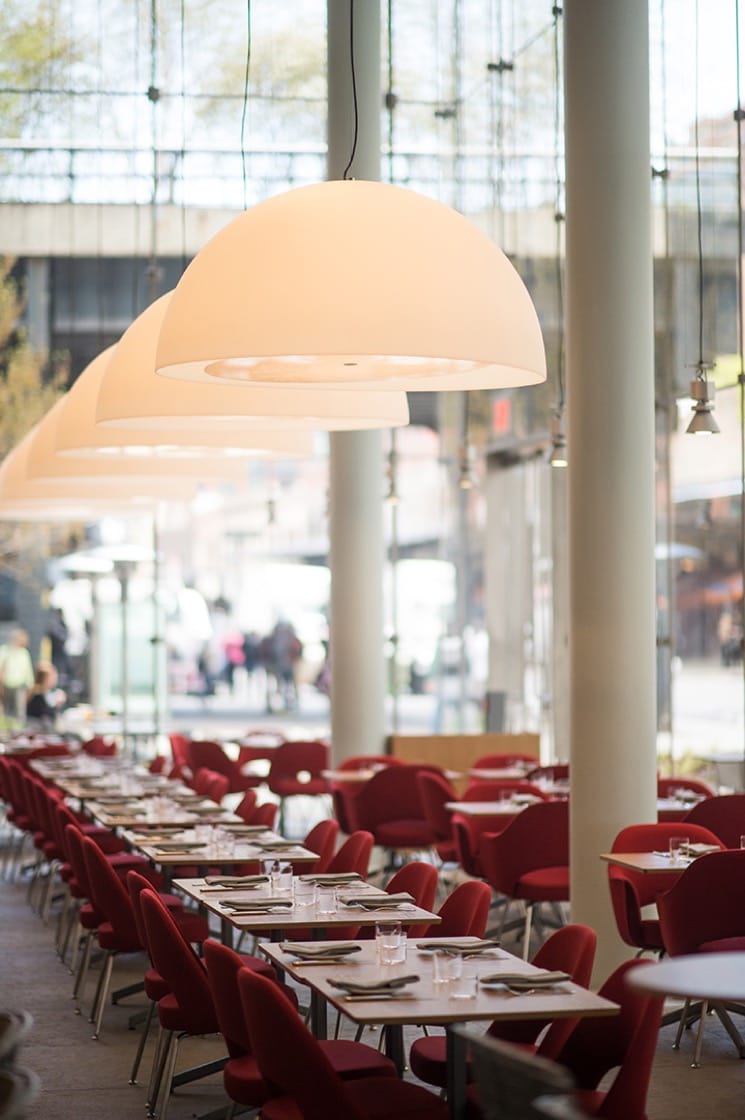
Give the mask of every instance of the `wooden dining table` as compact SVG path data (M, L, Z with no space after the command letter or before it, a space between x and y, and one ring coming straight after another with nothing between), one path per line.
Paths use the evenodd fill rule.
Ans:
M278 967L311 990L312 1026L318 1037L325 1037L327 1027L325 1008L330 1004L360 1026L373 1025L386 1026L386 1049L399 1068L403 1070L403 1029L404 1025L445 1026L447 1040L447 1085L450 1114L453 1120L463 1120L466 1114L466 1040L452 1028L459 1023L481 1021L548 1019L610 1016L618 1012L618 1005L568 981L548 990L532 990L516 995L496 983L488 987L479 981L474 998L455 998L455 982L435 985L433 951L417 950L415 937L410 937L406 961L393 965L383 965L378 962L375 942L359 941L360 950L342 963L300 963L278 943L263 943L259 950ZM479 977L500 973L534 974L541 970L497 947L489 956L471 958L463 964L475 968ZM350 996L332 985L335 980L375 981L413 974L418 979L391 996L363 997ZM438 939L427 937L426 942L435 946ZM476 939L461 938L464 944Z
M318 903L308 906L298 906L295 900L295 886L298 876L294 876L292 892L285 896L273 896L268 882L253 889L220 889L206 883L203 876L196 879L175 879L173 885L180 892L220 918L222 941L232 947L234 932L249 931L257 936L264 935L274 940L292 935L293 930L310 930L314 940L333 940L334 931L358 926L370 927L387 918L400 921L407 926L412 925L428 926L440 922L438 915L412 904L393 909L389 907L379 910L344 905L343 897L361 894L370 897L370 907L374 907L376 897L384 900L391 897L384 891L363 880L346 883L337 888L338 901L335 913L321 913ZM231 901L269 900L276 899L276 909L261 913L243 913L231 911ZM287 857L283 853L280 858L300 862L294 853Z

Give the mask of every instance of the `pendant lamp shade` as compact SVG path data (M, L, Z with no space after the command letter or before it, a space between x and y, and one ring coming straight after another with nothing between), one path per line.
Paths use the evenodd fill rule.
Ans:
M305 447L304 439L296 439L301 431L390 428L408 424L409 416L405 394L374 392L351 395L344 390L274 387L247 388L215 382L213 378L205 377L206 384L176 382L156 375L155 360L158 337L174 293L166 293L146 309L124 333L100 382L95 418L101 426L143 431L168 432L169 438L179 432L200 432L200 438L212 430L216 439L231 440L231 446L250 446L260 439L277 439L277 430L294 433L290 440L291 446Z
M240 215L209 241L189 265L175 289L157 344L157 372L181 380L365 389L426 390L486 389L540 383L546 378L545 354L538 318L530 296L512 264L484 232L456 211L410 190L378 182L333 181L295 189L261 203Z
M53 484L43 481L29 480L27 470L28 456L38 425L7 455L0 468L0 520L84 520L103 516L115 510L125 512L152 508L157 501L165 499L187 501L194 495L194 483L190 480L163 479L155 490L149 483L144 487L136 480L123 478L102 489L100 485L87 479L71 479Z
M143 357L136 344L142 333L137 319L117 344L102 352L81 373L65 397L58 413L55 429L55 450L61 457L95 458L101 463L128 461L156 456L163 461L167 471L172 460L224 458L281 458L310 457L314 452L311 432L275 431L260 429L241 434L240 440L203 426L200 431L188 432L173 431L165 427L137 434L124 430L108 428L96 424L96 411L101 383L108 369L114 364L113 378L124 376ZM151 377L155 381L153 370L154 351L151 347L149 357Z
M57 401L37 427L30 441L26 466L29 480L42 480L52 485L59 485L72 479L90 481L102 489L115 487L125 480L142 495L157 495L165 482L180 481L193 487L205 480L241 481L246 478L246 466L243 462L222 457L183 459L162 458L155 452L131 458L118 458L101 462L97 459L62 456L56 452L57 432L67 401L65 397Z

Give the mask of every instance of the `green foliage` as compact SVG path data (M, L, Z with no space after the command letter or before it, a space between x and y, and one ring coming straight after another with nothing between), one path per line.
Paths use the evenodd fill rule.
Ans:
M5 258L0 260L0 455L5 456L31 427L41 419L65 390L67 379L67 368L63 360L48 364L47 356L31 346L19 322L23 307L23 300L12 272L13 261Z

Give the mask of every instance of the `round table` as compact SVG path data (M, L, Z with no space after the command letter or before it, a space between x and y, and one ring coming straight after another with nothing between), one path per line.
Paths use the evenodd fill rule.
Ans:
M632 971L628 983L652 995L726 1002L745 1000L745 952L722 952L693 954L672 958Z

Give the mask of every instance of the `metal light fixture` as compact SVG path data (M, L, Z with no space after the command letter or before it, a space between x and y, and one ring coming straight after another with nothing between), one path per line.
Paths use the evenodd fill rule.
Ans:
M713 367L704 363L697 364L698 374L690 383L690 395L694 403L692 407L694 414L686 430L687 434L720 434L720 429L713 415L715 392L715 386L709 382L706 371Z
M206 244L183 273L165 314L157 348L156 369L167 377L214 384L229 380L251 385L430 391L497 388L540 383L546 378L545 354L538 318L529 293L509 259L484 232L453 209L408 189L365 180L337 180L291 190L261 203L238 216Z
M551 449L548 461L550 466L558 468L563 468L568 466L566 434L564 428L564 409L553 411L551 422Z

